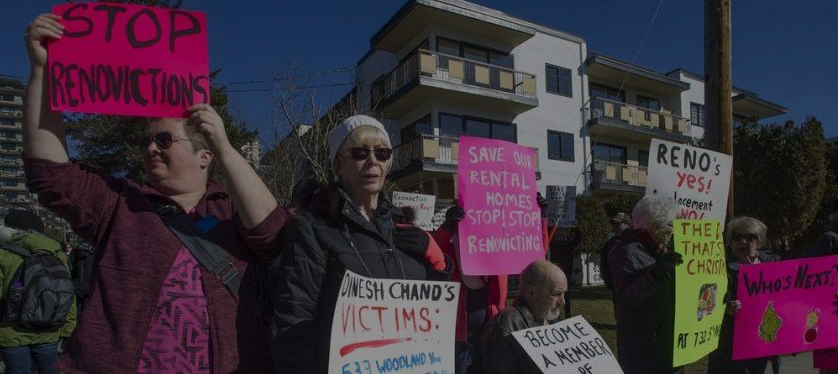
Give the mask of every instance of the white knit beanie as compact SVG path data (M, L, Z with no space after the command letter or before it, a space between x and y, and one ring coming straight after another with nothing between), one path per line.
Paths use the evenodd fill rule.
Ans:
M390 146L389 136L383 125L376 119L366 115L356 115L347 118L332 130L328 135L327 139L329 150L329 157L332 167L336 160L337 154L342 144L352 131L361 126L371 126L381 131L387 141L387 145Z

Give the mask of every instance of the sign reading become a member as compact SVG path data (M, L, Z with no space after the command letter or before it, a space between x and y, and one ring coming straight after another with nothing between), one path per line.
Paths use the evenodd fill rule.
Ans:
M729 192L732 166L732 156L687 145L652 139L650 147L648 181L645 194L672 197L679 206L679 218L690 219L716 219L724 226Z
M519 274L531 261L545 258L540 210L536 202L536 187L534 153L531 149L507 141L461 136L459 145L457 177L459 200L467 216L459 223L459 247L462 272L467 275Z
M371 279L346 271L337 301L332 326L329 365L329 373L373 374L388 373L410 374L441 373L454 374L455 354L454 342L459 283L403 280Z
M623 373L613 353L599 334L582 316L578 316L547 326L541 326L513 332L514 337L544 374L619 374Z
M720 222L713 220L675 220L673 224L675 251L681 254L684 262L675 267L675 315L673 365L679 366L695 362L717 348L725 307L723 300L724 295L727 290L727 271L723 233Z
M56 5L52 11L61 17L60 23L66 27L62 38L49 43L48 88L51 110L153 117L185 117L189 106L200 103L208 103L210 99L210 82L208 74L208 56L206 18L204 13L199 12L103 2L99 3L75 3Z

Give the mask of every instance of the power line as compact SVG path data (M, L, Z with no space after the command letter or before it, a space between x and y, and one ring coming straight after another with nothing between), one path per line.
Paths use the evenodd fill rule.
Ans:
M274 83L279 82L286 81L290 79L303 78L319 77L320 76L331 75L349 72L354 69L350 67L344 67L335 69L317 72L298 76L290 77L281 77L277 78L256 80L242 81L237 81L217 83L213 83L214 86L243 85L262 83Z
M321 85L316 85L300 87L289 88L295 90L311 89L322 88L339 87L343 86L354 85L354 83L350 82L344 82L342 83L327 84ZM285 88L270 87L272 88L260 88L248 89L228 90L223 91L226 93L256 92L263 92L281 90Z
M655 21L663 4L667 0L660 0L660 1L647 27L631 62L635 64L650 33ZM628 77L629 73L625 72L623 79L617 93L618 98L623 89ZM582 175L587 171L588 165L583 165L582 169L578 175L574 183L575 187ZM591 160L593 163L593 148L597 143L601 133L599 133L593 141L591 145ZM561 219L561 218L554 223L554 227L556 227ZM552 240L552 233L550 236L550 240ZM586 110L583 106L582 111Z

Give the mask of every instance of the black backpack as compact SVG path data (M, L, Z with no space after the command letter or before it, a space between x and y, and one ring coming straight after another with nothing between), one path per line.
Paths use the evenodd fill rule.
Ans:
M2 302L2 317L4 321L31 330L43 330L57 328L65 323L73 303L74 290L72 281L66 266L61 259L51 254L43 252L32 252L18 246L6 244L2 248L21 257L24 261L15 272L5 297Z

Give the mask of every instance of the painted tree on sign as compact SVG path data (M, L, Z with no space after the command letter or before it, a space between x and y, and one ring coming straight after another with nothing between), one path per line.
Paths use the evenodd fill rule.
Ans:
M769 240L776 245L785 246L801 236L814 220L826 187L826 165L822 125L813 116L801 125L789 121L782 125L745 124L734 129L734 201L736 214L752 216L762 220L768 227Z

